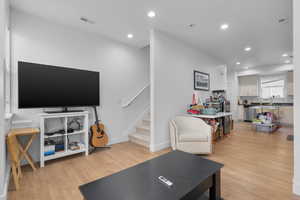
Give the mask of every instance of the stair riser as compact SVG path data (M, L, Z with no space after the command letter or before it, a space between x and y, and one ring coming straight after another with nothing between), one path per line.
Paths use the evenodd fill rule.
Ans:
M132 142L143 146L149 148L150 144L147 142L131 136L129 136L130 141Z
M142 120L142 124L145 126L149 126L149 128L151 123L150 120Z
M129 135L129 140L132 142L145 147L148 148L150 147L150 123L151 125L150 117L150 113L147 113L141 121L136 127L136 132L132 134Z
M136 132L144 135L148 135L149 137L150 133L150 130L149 130L142 128L136 127Z

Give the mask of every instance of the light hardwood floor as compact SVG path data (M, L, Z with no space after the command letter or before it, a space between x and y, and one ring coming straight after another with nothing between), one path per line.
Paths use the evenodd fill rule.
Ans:
M210 156L206 156L206 158L226 164L222 171L222 196L227 200L300 200L300 198L292 195L293 149L293 143L286 140L286 136L293 131L291 128L281 128L278 132L271 134L261 133L257 133L251 130L250 124L240 123L235 126L234 134L215 144L215 153ZM170 148L157 153L149 153L147 149L132 143L126 142L127 143L116 144L110 149L98 151L87 157L83 156L74 156L46 163L45 168L39 169L34 173L28 168L24 168L24 176L21 181L21 189L17 191L10 190L9 194L9 200L54 200L58 199L69 200L81 200L83 199L78 189L79 185L86 183L105 176L109 175L170 151Z

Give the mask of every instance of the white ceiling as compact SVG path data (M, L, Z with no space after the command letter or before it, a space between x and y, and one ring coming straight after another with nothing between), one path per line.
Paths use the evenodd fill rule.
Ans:
M285 59L281 58L281 55L286 52L291 54L293 46L292 35L292 0L11 0L12 7L62 24L74 26L89 32L97 33L128 44L140 47L146 46L149 42L149 30L153 27L167 32L198 47L207 53L218 58L226 64L240 68L246 67L270 65L283 63ZM84 23L79 20L80 17L86 17L96 22L94 25ZM149 19L146 12L153 9L157 15L154 19ZM225 31L220 31L219 26L225 22L229 24L229 29ZM282 24L278 23L279 18L288 18L290 22ZM252 51L247 53L243 50L246 45L252 46ZM134 39L128 39L127 37L128 32L134 34ZM196 24L195 28L190 28L188 24ZM241 62L241 66L234 66L237 61Z

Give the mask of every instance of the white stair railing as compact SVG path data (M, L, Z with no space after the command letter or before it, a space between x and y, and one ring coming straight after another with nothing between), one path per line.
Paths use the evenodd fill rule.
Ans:
M142 94L144 90L146 90L149 86L150 88L150 83L149 83L145 86L140 90L139 90L137 94L125 103L122 104L122 107L125 108L132 104L137 98L138 96Z

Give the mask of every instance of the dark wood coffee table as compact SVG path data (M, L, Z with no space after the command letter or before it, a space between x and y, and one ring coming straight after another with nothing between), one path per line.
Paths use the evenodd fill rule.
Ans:
M206 198L212 200L220 200L221 198L220 171L223 165L200 157L195 155L179 151L173 151L135 166L106 177L100 179L86 184L79 187L81 192L86 200L194 200ZM174 184L170 187L169 187L162 183L158 178L160 176L164 176ZM209 197L203 197L203 194L208 191Z

